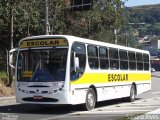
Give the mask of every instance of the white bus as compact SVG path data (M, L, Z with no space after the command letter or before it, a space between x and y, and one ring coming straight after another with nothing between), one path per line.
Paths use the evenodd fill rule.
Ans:
M44 35L40 36L27 37L23 39L19 42L17 62L16 63L16 100L18 103L41 104L54 104L52 105L67 104L74 105L78 104L82 104L86 110L92 110L95 106L96 102L125 97L130 101L134 101L136 95L147 91L152 89L151 88L150 56L148 51L141 50L117 45L86 39L73 36L63 35Z

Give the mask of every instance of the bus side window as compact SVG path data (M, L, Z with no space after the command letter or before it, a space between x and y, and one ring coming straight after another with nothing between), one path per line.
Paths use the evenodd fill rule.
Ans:
M136 53L136 57L137 65L137 70L143 70L143 61L142 54L140 53Z
M112 70L119 69L119 62L118 49L113 48L109 48L109 52L110 66L111 71Z
M103 69L108 69L109 67L108 54L108 49L103 47L100 47L99 50L99 54L100 64L100 68Z
M86 49L84 44L78 43L74 43L72 46L71 57L71 61L70 66L71 64L70 69L70 78L71 80L75 80L82 76L82 75L84 72L86 64ZM76 63L77 64L75 61L77 58L78 60L78 67L77 67Z
M143 54L143 58L144 70L147 71L149 70L149 55L147 54Z
M132 70L136 70L136 63L135 52L130 52L129 50L128 54L129 60L129 69Z
M119 50L120 64L120 69L123 70L128 70L128 56L127 51L123 50Z
M96 46L88 45L88 57L89 67L92 69L98 69L99 67L98 54L98 50Z

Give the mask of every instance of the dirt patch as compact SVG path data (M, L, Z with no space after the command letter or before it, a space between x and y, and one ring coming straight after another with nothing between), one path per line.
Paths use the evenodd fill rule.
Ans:
M7 80L2 80L1 78L0 83L0 97L5 97L14 96L15 94L15 87L6 87L5 85L5 81Z

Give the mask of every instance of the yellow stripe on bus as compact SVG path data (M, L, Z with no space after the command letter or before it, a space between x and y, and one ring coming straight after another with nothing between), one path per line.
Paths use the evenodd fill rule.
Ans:
M71 81L71 84L92 84L99 83L114 82L129 82L133 81L131 82L136 81L147 81L151 80L151 74L147 73L149 74L138 73L140 74L136 73L124 74L119 73L113 74L112 73L110 74L94 73L85 73L83 76L78 79L74 81Z

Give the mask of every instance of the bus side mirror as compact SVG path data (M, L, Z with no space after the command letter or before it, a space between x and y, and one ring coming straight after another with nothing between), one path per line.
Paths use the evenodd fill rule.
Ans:
M74 61L76 62L74 62L75 64L74 63L75 71L79 70L79 58L77 57L76 56Z
M73 53L74 57L74 70L76 73L79 69L79 59L80 58L76 57L76 53L75 52Z
M17 54L18 48L14 48L16 49L11 49L9 52L9 66L14 69L15 69L16 64Z

